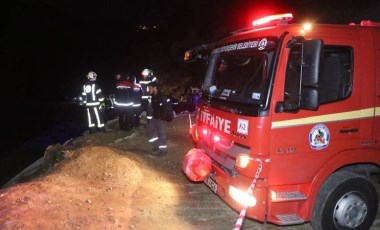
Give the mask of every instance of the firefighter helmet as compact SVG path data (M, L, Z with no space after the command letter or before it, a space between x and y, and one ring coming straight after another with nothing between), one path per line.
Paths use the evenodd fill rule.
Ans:
M142 76L152 76L153 75L153 71L149 69L144 69L141 73Z
M115 77L116 81L122 80L120 79L122 78L121 74L116 74Z
M91 71L87 74L87 78L91 80L96 80L97 75L94 71Z

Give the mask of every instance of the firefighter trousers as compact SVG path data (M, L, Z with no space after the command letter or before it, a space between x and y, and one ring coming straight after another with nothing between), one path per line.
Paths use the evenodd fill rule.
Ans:
M166 141L167 143L166 132L166 128L167 122L159 119L152 118L148 124L147 123L146 131L147 139L148 137L148 142L152 143L157 150L158 148L159 154L166 154L167 152L167 148Z
M130 131L133 127L133 109L131 106L127 106L123 107L124 106L118 106L117 108L119 119L119 128L122 130L126 131Z
M90 132L95 132L96 130L97 129L103 131L105 130L103 116L102 112L100 112L97 106L87 106L86 111L87 109L87 115L88 125Z
M151 104L150 99L143 99L141 102L141 112L145 111L146 112L146 116L147 122L148 124L149 122L152 118L152 108Z

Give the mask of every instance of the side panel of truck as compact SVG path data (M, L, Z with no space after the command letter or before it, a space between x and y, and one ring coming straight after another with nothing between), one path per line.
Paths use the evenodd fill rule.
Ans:
M375 30L377 31L373 31L374 40L373 41L374 45L374 49L373 50L375 54L374 67L374 71L376 79L375 87L376 86L374 97L376 110L375 111L375 117L373 129L375 145L378 148L380 148L380 131L379 133L380 127L380 30Z
M352 30L350 38L331 37L323 31L316 31L324 41L325 46L345 46L352 49L352 63L339 63L343 60L334 60L335 56L326 54L324 58L324 69L321 74L336 75L353 71L353 82L351 95L347 98L320 105L317 111L300 110L296 113L272 113L271 157L270 172L268 176L268 183L276 190L299 190L308 197L304 204L295 207L303 219L309 220L312 210L313 202L321 184L331 173L344 166L361 162L372 162L371 156L375 152L372 128L375 105L374 101L375 79L375 67L373 62L367 60L375 59L373 44L370 31L359 31ZM284 97L284 78L286 71L288 49L284 48L284 55L280 60L277 78L275 83L272 104L274 108L276 101L282 101ZM289 212L289 205L282 203L272 203L269 213ZM330 87L343 87L338 84ZM301 185L313 185L313 187ZM323 93L324 89L318 90ZM321 138L319 142L316 137Z
M358 25L315 25L304 31L299 24L278 26L242 32L222 40L215 44L214 55L206 78L204 91L211 101L203 101L198 105L197 122L193 130L193 136L201 153L210 158L212 166L205 183L235 210L241 210L246 207L246 216L253 219L281 225L301 224L309 221L317 229L354 228L358 226L365 229L369 228L375 217L378 206L376 190L368 176L380 172L380 24L367 21ZM256 105L234 100L240 93L240 88L234 84L243 82L247 77L242 74L233 76L243 77L239 80L225 85L214 83L213 69L217 67L218 59L227 56L239 55L243 52L261 52L255 49L240 51L234 50L234 44L242 44L246 41L257 40L258 44L268 39L278 43L271 67L268 66L269 92L265 102L252 96L248 101L258 100L260 104L256 112ZM346 207L355 207L356 214ZM211 88L220 89L216 94ZM323 49L322 59L318 58ZM227 55L222 53L233 51ZM300 74L302 69L307 71Z

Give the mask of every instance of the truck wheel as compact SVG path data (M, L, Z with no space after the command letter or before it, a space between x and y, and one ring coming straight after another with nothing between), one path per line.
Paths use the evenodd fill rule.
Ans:
M370 228L376 216L378 205L377 191L372 183L367 178L349 171L341 171L333 174L328 178L321 188L316 200L311 220L311 224L315 230L324 230L361 229L366 230Z

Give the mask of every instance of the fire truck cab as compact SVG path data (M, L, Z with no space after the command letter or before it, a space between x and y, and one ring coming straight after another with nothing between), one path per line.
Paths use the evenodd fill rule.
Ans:
M196 148L211 159L211 170L203 180L215 193L235 210L247 209L246 216L260 222L268 222L278 225L292 225L310 222L314 229L369 229L376 217L378 206L378 194L371 178L380 172L380 24L365 20L359 24L340 25L324 24L291 24L292 13L271 16L254 21L251 29L241 30L222 40L188 50L185 54L185 61L193 61L201 57L209 63L202 88L202 97L196 111L196 123L189 129Z

